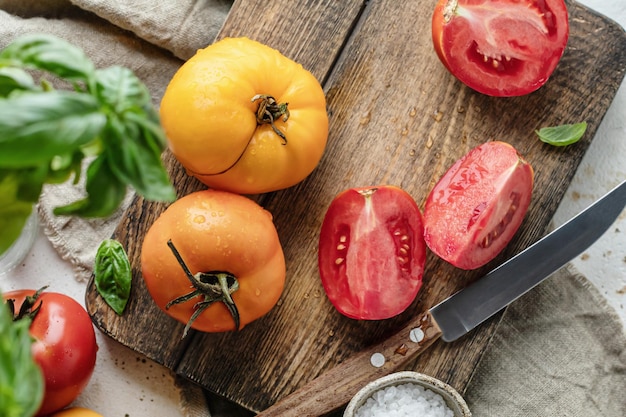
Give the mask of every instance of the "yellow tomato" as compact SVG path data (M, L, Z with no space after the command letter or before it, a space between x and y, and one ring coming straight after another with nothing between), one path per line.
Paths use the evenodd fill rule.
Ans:
M243 194L253 194L274 191L292 186L306 178L319 163L326 145L328 133L328 119L324 93L317 79L299 64L287 58L275 49L247 38L225 38L201 50L179 68L167 87L160 106L160 117L172 152L189 173L210 187Z
M86 408L80 407L72 407L67 409L66 409L53 413L48 417L103 417L102 415L92 410Z

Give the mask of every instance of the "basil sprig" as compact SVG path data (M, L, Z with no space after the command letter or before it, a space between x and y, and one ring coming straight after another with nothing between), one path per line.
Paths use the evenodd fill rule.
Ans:
M580 122L582 123L558 125L560 126L545 127L535 131L538 136L539 136L540 140L554 146L566 146L574 143L581 139L585 132L587 127L587 122Z
M127 255L121 243L112 239L107 239L102 242L97 251L95 260L94 271L94 282L98 292L109 306L119 315L123 314L130 295L132 276L130 263Z
M42 401L44 392L44 381L39 367L34 360L31 351L32 339L29 332L31 320L27 318L14 322L6 304L2 303L0 307L0 415L8 417L30 417L36 413Z
M4 201L0 211L0 253L4 252L18 236L42 190L43 184L65 182L73 176L75 182L80 178L83 161L87 160L85 187L86 197L65 206L55 208L54 214L88 217L105 217L110 215L122 204L128 185L148 201L174 201L176 195L160 157L166 146L166 139L148 89L131 70L120 66L97 69L82 50L59 38L47 35L27 35L17 39L0 52L0 192ZM53 89L47 77L66 83L67 89ZM38 83L32 74L40 74Z

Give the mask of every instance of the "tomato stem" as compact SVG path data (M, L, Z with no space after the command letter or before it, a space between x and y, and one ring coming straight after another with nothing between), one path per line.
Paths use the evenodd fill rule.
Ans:
M456 12L458 5L458 0L450 0L448 1L447 1L443 9L443 16L446 23L449 23L454 15L456 14Z
M186 324L182 337L186 336L194 321L209 307L216 302L222 302L229 311L233 319L235 325L233 330L239 330L240 324L240 317L237 306L230 295L239 289L239 284L235 276L229 272L219 271L199 272L194 275L189 269L185 262L173 243L170 238L167 244L185 273L195 290L168 302L164 308L168 309L173 305L182 303L190 300L196 297L203 297L203 300L196 303L193 308L194 312Z
M288 103L278 103L271 95L258 94L251 99L252 102L260 101L256 114L256 118L259 125L264 124L270 124L275 133L280 137L283 145L287 144L286 136L275 126L274 121L282 117L283 122L287 121L290 115L288 108Z
M36 316L40 309L42 305L42 301L40 301L38 305L35 306L41 294L49 286L45 286L37 290L32 296L26 296L20 308L19 312L15 313L15 299L7 299L6 302L14 321L17 321L22 319L27 318L31 320Z

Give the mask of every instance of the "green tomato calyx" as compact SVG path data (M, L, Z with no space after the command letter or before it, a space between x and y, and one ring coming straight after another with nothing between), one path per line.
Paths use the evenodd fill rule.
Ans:
M283 123L288 121L290 114L288 108L288 103L278 103L271 95L258 94L251 99L252 102L256 102L260 100L256 114L257 124L259 125L266 124L270 124L275 133L280 137L283 145L287 145L287 140L285 134L282 132L275 126L274 121L282 117Z
M194 311L187 323L184 329L182 337L186 336L194 321L209 307L216 302L222 302L230 312L234 322L234 330L237 331L240 327L240 318L237 306L231 296L236 291L239 289L239 284L235 276L229 272L219 271L199 272L193 275L170 239L167 244L176 258L194 288L194 290L167 303L165 307L167 310L173 305L182 303L190 300L196 297L203 297L203 300L198 302L194 305Z

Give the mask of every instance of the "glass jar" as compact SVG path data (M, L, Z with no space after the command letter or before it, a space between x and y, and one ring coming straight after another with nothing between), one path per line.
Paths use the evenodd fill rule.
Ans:
M0 254L0 276L4 275L15 268L26 256L30 251L34 243L39 231L39 221L37 209L35 206L25 224L19 237L4 253Z

